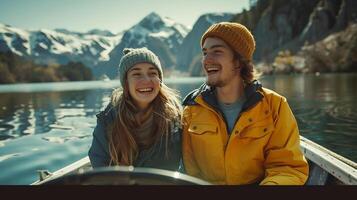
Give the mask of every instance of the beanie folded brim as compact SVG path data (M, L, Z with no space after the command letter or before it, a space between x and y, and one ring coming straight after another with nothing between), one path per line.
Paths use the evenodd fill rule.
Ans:
M205 40L209 37L216 37L221 39L225 42L230 46L243 58L249 61L251 61L253 57L253 54L255 50L255 41L253 36L249 30L244 26L238 23L222 22L220 23L214 24L208 28L206 32L203 35L201 39L201 48L203 45Z

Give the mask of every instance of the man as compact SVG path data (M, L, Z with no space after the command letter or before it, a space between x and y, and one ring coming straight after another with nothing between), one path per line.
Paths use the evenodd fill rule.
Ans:
M211 26L203 35L201 39L201 44L203 56L202 61L203 68L207 78L206 83L189 94L183 101L184 108L183 117L183 159L186 172L190 175L195 176L216 184L227 184L232 185L249 184L272 185L303 185L308 178L308 165L300 149L299 133L297 123L286 99L273 91L265 88L256 80L257 77L252 64L252 58L255 47L255 41L253 36L245 26L235 23L222 22Z

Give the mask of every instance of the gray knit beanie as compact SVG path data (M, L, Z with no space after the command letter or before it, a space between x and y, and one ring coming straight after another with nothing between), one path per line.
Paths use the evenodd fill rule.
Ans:
M120 81L123 88L124 86L124 79L126 75L126 74L130 68L139 63L148 63L152 64L158 69L159 73L159 77L162 82L163 78L163 74L162 69L159 58L151 51L145 47L141 48L124 48L123 52L124 54L120 61L119 68L119 73Z

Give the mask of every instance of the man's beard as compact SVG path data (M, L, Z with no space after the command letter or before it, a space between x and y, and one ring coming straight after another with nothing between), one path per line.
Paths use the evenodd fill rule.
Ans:
M206 75L206 83L208 86L215 87L223 87L227 85L234 77L235 76L239 76L239 73L238 75L236 69L233 69L232 72L231 76L226 77L222 79L222 77L217 77L216 79L210 80L208 77L208 75Z
M206 84L211 87L222 87L226 85L226 83L222 80L212 80L210 81L207 77L206 79Z

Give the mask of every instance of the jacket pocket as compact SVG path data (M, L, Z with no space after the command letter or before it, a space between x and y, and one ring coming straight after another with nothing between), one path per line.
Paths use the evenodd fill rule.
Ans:
M210 134L216 134L217 132L217 125L209 124L197 123L193 123L189 125L188 132L195 135Z
M256 139L261 138L273 132L274 130L274 126L273 122L271 120L258 123L252 126L246 128L242 130L243 131L239 134L240 138L252 138Z

